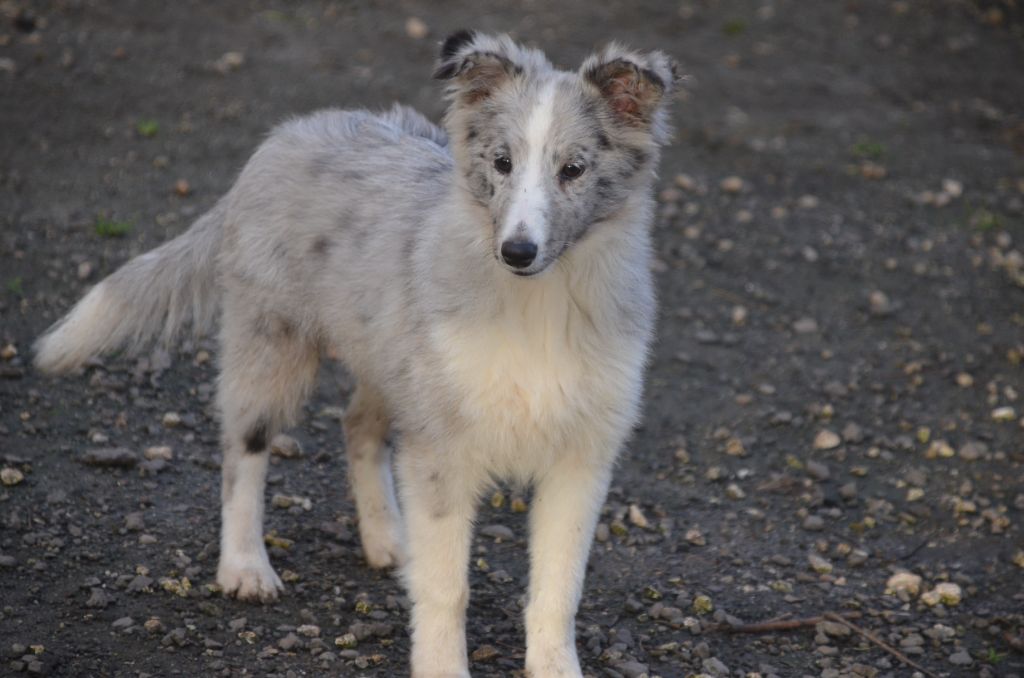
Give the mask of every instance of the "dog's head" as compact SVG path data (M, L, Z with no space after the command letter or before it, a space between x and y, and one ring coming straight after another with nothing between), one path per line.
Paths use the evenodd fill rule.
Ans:
M556 70L541 52L518 45L509 38L461 31L450 36L443 44L435 77L446 81L450 105L446 120L462 188L490 215L494 257L511 271L523 277L540 273L597 224L613 216L635 190L648 190L659 147L668 140L666 101L677 79L674 63L661 52L637 53L614 44L586 59L576 73Z

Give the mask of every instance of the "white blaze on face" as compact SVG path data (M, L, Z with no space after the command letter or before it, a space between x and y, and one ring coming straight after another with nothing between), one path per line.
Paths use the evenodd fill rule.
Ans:
M548 201L548 193L552 179L545 156L545 148L554 119L554 103L557 81L549 81L543 87L526 123L526 157L519 159L520 175L515 186L515 193L502 230L499 242L510 240L529 240L541 248L547 238L548 226L544 219ZM538 253L538 260L543 259L543 250Z

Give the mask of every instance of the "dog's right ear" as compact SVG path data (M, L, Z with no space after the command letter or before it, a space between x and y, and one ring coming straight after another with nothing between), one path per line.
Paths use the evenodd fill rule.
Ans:
M523 67L517 63L521 50L508 36L489 36L466 30L459 30L448 37L442 45L438 64L433 78L448 81L448 94L466 103L472 104L489 97L496 89L523 72Z

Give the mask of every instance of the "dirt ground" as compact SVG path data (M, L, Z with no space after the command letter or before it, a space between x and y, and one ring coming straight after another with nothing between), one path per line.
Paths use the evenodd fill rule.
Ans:
M302 455L274 458L268 495L282 495L268 511L273 561L288 583L285 598L265 608L224 599L211 589L217 554L219 452L211 402L217 347L207 340L131 360L110 357L67 379L45 380L29 366L31 341L91 285L131 257L180 232L222 194L270 126L289 116L327 106L378 107L400 99L438 118L442 103L429 74L438 39L459 26L514 33L570 68L609 38L671 52L691 77L676 107L677 140L663 158L657 235L661 322L649 377L646 416L621 463L599 529L578 622L580 658L590 676L1024 676L1024 402L1024 255L1024 23L1019 3L940 0L801 2L795 0L484 2L335 2L4 0L0 4L0 267L0 672L74 676L260 675L400 676L408 672L407 601L394 577L367 569L357 545L338 419L350 385L337 365L326 366L303 425L292 431ZM483 511L473 559L469 638L474 676L513 676L523 660L522 604L526 571L524 501L505 490ZM835 621L786 631L729 634L728 625L849 613L852 623L924 668L919 674L878 643ZM125 448L108 467L96 450Z

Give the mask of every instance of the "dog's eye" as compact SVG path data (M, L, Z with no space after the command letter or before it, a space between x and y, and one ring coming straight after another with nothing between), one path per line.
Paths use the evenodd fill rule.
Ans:
M502 155L497 157L494 162L494 166L497 171L503 174L509 174L512 170L512 160L507 156Z
M582 164L573 162L574 163L568 163L561 168L559 176L562 180L574 180L583 174L585 170L584 166Z

